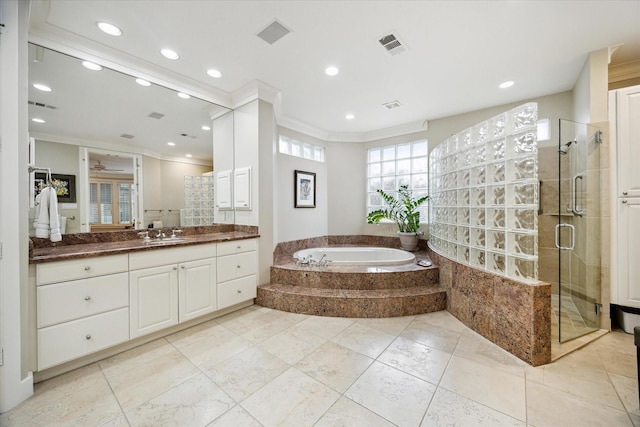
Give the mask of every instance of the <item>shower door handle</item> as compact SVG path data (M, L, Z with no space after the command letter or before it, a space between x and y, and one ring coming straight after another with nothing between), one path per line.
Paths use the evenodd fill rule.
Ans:
M575 228L572 224L561 223L556 225L555 230L555 245L558 249L563 250L573 250L575 246ZM568 227L571 232L571 246L567 247L560 246L560 229L564 227Z
M571 209L573 213L574 214L578 216L582 216L583 212L583 208L578 208L577 199L577 181L578 179L582 180L584 176L583 175L582 173L578 173L573 177L572 186L572 207Z

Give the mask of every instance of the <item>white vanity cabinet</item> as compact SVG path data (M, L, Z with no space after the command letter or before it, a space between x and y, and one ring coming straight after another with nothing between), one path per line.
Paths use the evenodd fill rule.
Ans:
M130 254L129 290L130 298L130 335L131 339L154 332L187 320L212 312L217 309L216 281L216 244L206 244L185 247L148 251Z
M127 341L129 336L128 254L36 264L38 370L42 370Z
M250 239L248 240L242 240L226 242L218 244L217 272L218 306L218 310L256 297L257 289L257 239Z

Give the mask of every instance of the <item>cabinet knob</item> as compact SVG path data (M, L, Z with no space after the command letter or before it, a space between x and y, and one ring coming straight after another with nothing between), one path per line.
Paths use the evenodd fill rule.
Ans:
M627 191L623 191L622 193L624 196L628 195L628 192Z
M237 249L242 249L242 246L241 245L237 245Z
M84 269L86 271L88 271L92 268L89 266L85 266Z
M237 290L237 293L240 294L243 292L241 290Z
M177 266L174 266L173 269L174 271L178 269Z
M87 334L85 338L87 339L85 340L91 340L92 338L93 337L89 334Z
M183 264L180 268L184 270L186 268Z
M85 296L84 300L86 301L90 301L91 300L91 296Z
M237 268L240 269L241 267L241 265L237 265Z
M622 202L624 204L626 204L628 201L625 199L623 199Z

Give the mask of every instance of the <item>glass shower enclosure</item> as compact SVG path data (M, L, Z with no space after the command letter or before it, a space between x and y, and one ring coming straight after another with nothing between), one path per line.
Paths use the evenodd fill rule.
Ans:
M601 132L597 127L562 119L559 124L558 161L559 174L558 185L558 222L555 228L555 244L558 249L559 265L557 294L552 295L552 311L558 323L559 342L565 342L600 329L601 269L601 168L600 164Z

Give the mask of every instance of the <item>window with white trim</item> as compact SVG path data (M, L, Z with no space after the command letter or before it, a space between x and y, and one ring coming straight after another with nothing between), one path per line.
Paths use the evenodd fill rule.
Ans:
M388 208L388 206L377 192L378 189L383 189L386 193L396 197L398 188L403 185L408 185L413 194L417 198L428 194L428 143L426 139L412 142L368 149L367 154L367 213L380 209ZM419 209L421 223L428 223L427 215L428 209L426 202Z
M279 151L280 153L316 161L321 162L325 162L325 151L323 147L301 142L291 138L281 135L279 138Z

